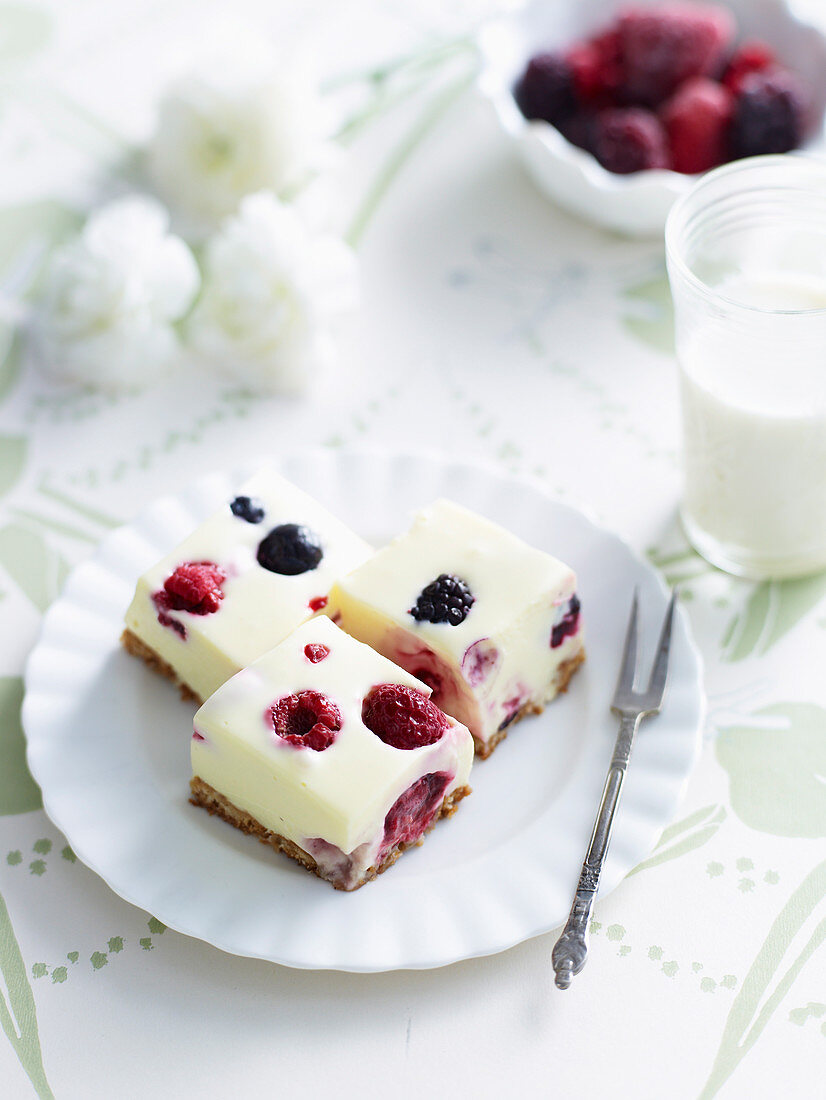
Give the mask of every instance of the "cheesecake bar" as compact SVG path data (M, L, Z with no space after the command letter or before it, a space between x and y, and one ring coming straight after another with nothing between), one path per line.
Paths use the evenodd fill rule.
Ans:
M331 620L320 616L300 626L276 647L225 682L196 713L191 748L191 801L298 861L340 890L354 890L388 868L406 848L417 844L439 817L450 815L469 790L467 785L474 747L468 730L434 706L426 685L338 629Z
M161 673L177 681L185 695L202 702L235 673L265 653L324 605L332 581L367 559L372 549L313 499L268 468L253 477L213 515L140 578L125 618L124 646Z
M415 516L411 529L333 585L324 611L345 631L370 646L432 687L434 703L472 731L477 755L487 757L514 721L529 713L537 713L566 686L584 656L581 616L574 572L559 560L530 546L496 524L449 501L441 499Z

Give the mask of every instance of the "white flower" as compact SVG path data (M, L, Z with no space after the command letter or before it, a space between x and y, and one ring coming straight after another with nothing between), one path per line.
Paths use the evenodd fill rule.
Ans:
M167 232L168 214L160 204L137 195L112 202L90 216L80 236L55 252L47 269L43 297L34 315L32 333L36 354L44 370L54 379L82 384L111 393L139 389L167 372L179 354L180 342L172 323L186 314L197 292L200 280L196 262L184 242Z
M284 197L305 182L329 155L325 110L313 85L301 73L269 70L262 77L259 65L251 65L249 74L239 76L236 65L216 66L210 76L192 75L173 86L161 102L156 129L148 148L149 173L158 192L193 229L210 228L238 209L239 201L246 195L266 188Z
M243 199L238 216L229 219L207 248L204 271L204 290L189 322L189 332L193 349L250 388L266 392L298 393L304 389L332 357L331 324L336 315L352 306L356 298L356 261L352 250L335 236L310 230L293 207L284 206L273 194L264 192Z

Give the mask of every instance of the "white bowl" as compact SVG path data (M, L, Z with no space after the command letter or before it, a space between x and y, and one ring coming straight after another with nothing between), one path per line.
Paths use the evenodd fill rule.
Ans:
M531 56L540 51L564 48L608 25L619 10L630 6L632 0L569 0L564 4L547 0L535 0L515 14L487 23L480 31L478 43L482 59L478 88L491 100L499 120L541 191L562 207L588 221L631 236L660 235L673 202L691 187L697 177L666 170L653 170L620 176L604 169L592 155L570 144L554 127L543 121L527 121L516 106L511 89ZM794 16L786 0L725 0L736 19L739 39L760 38L770 43L781 62L804 79L812 90L812 117L821 120L805 148L808 153L826 153L822 119L826 105L826 37L822 31ZM634 6L653 6L666 0L633 0Z

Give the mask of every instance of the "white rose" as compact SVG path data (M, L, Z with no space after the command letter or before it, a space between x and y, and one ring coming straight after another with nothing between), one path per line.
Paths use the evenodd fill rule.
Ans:
M137 195L112 202L90 216L80 236L55 252L46 271L43 295L33 314L32 335L35 352L43 370L56 380L76 383L112 393L139 389L166 373L178 357L181 342L172 324L187 312L201 282L195 260L184 242L167 232L168 214L160 204Z
M193 349L246 386L262 392L300 393L329 362L333 351L330 326L336 316L353 305L356 299L356 261L353 251L336 236L312 231L293 208L282 204L273 194L264 192L244 198L238 215L228 220L206 249L203 292L187 326Z
M194 75L175 84L161 101L156 129L148 148L149 173L157 190L193 232L214 227L224 217L236 211L243 196L266 188L284 197L296 190L329 158L325 109L311 82L297 72L280 72L262 77L256 64L246 80L234 69L218 68L212 76Z

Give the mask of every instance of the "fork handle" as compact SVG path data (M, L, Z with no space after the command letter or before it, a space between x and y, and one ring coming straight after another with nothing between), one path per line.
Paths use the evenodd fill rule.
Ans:
M552 951L552 965L555 972L555 983L558 989L567 989L573 977L583 969L587 958L590 917L599 884L600 876L609 845L615 813L617 808L634 738L641 715L622 715L611 764L605 782L599 808L568 920Z

